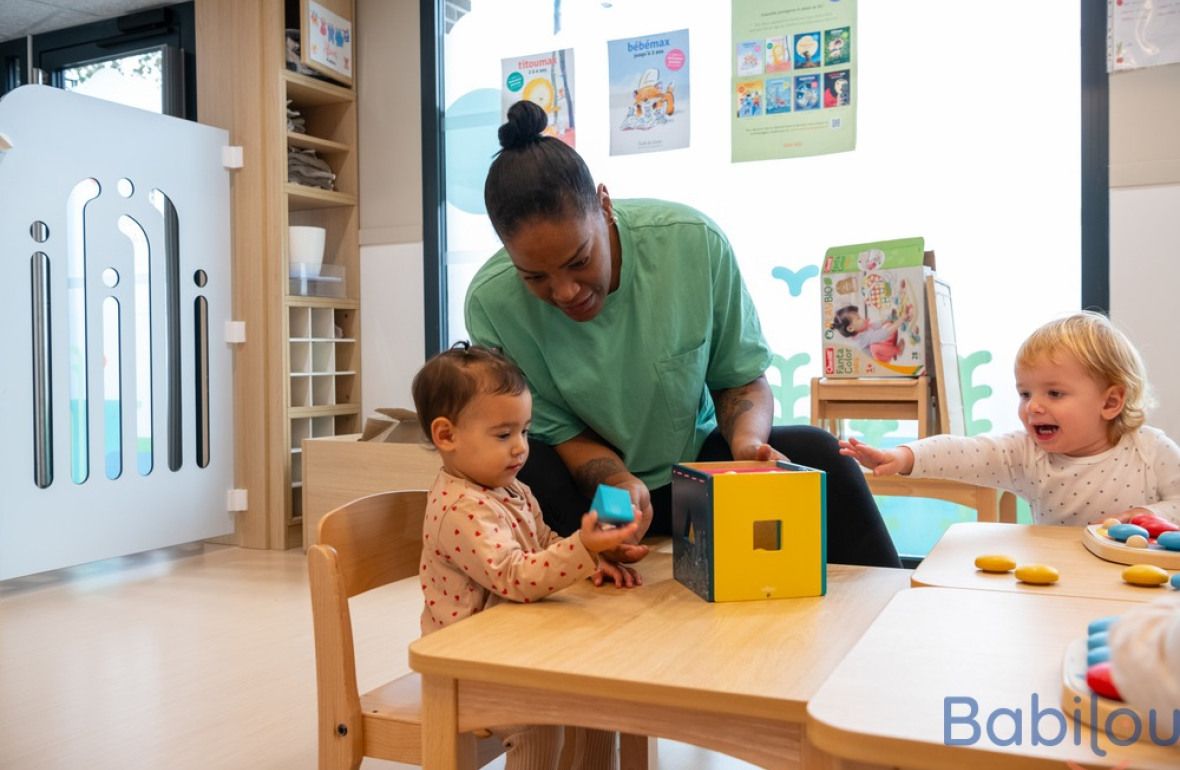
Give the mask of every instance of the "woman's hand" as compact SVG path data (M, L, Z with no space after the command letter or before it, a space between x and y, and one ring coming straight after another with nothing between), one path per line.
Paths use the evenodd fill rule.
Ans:
M854 458L863 466L873 470L876 475L909 474L912 470L914 462L913 452L907 446L889 450L880 450L852 438L840 441L840 454Z
M752 461L785 461L789 462L789 458L767 443L759 441L755 441L737 446L731 446L731 452L735 460Z
M636 516L637 529L635 538L627 542L637 543L641 540L651 525L653 513L650 492L642 480L628 472L624 471L605 477L600 483L626 490L631 495L633 512ZM637 561L647 554L645 549L643 553L632 559L616 558L615 561Z

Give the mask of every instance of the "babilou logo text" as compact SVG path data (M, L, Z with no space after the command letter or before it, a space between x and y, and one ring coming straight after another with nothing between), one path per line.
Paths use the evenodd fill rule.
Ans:
M1180 709L1164 712L1148 711L1145 715L1127 708L1116 708L1103 719L1099 714L1096 699L1090 700L1088 718L1084 721L1080 698L1074 697L1076 708L1067 711L1054 706L1043 706L1038 695L1033 692L1027 711L1023 708L997 708L983 716L976 698L965 696L949 696L944 698L943 713L943 730L944 746L972 746L979 742L985 731L989 741L995 746L1056 746L1068 739L1076 746L1083 745L1083 727L1087 724L1100 728L1089 730L1089 745L1095 757L1105 757L1108 752L1099 745L1100 736L1114 746L1125 747L1146 739L1159 746L1174 746L1180 739Z

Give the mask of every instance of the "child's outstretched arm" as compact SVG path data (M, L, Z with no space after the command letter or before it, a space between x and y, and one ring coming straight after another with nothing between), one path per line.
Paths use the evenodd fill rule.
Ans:
M913 470L914 460L913 452L908 448L903 446L894 449L884 450L877 449L854 438L846 440L840 440L840 454L855 458L862 466L873 470L876 475L908 474Z

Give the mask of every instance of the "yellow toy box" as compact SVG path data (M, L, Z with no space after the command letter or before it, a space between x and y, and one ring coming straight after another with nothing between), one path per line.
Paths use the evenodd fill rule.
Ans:
M815 596L826 594L826 473L786 462L744 462L681 463L673 466L672 509L674 578L708 601L728 601Z
M925 280L934 270L934 254L925 251L922 237L832 247L826 252L821 272L821 300L823 331L823 372L826 377L918 377L926 371L930 360Z

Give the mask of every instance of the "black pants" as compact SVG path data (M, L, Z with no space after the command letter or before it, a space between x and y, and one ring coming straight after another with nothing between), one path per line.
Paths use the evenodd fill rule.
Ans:
M808 426L777 426L772 429L768 443L795 463L825 471L827 476L828 561L835 563L891 567L901 566L896 550L856 461L839 454L837 440L826 431ZM589 510L590 500L580 493L568 469L552 446L530 438L530 457L518 477L531 488L539 503L546 523L560 535L569 535L579 528L582 516ZM653 521L648 534L671 535L671 483L651 490ZM697 461L721 461L733 459L727 443L717 430L706 439Z

